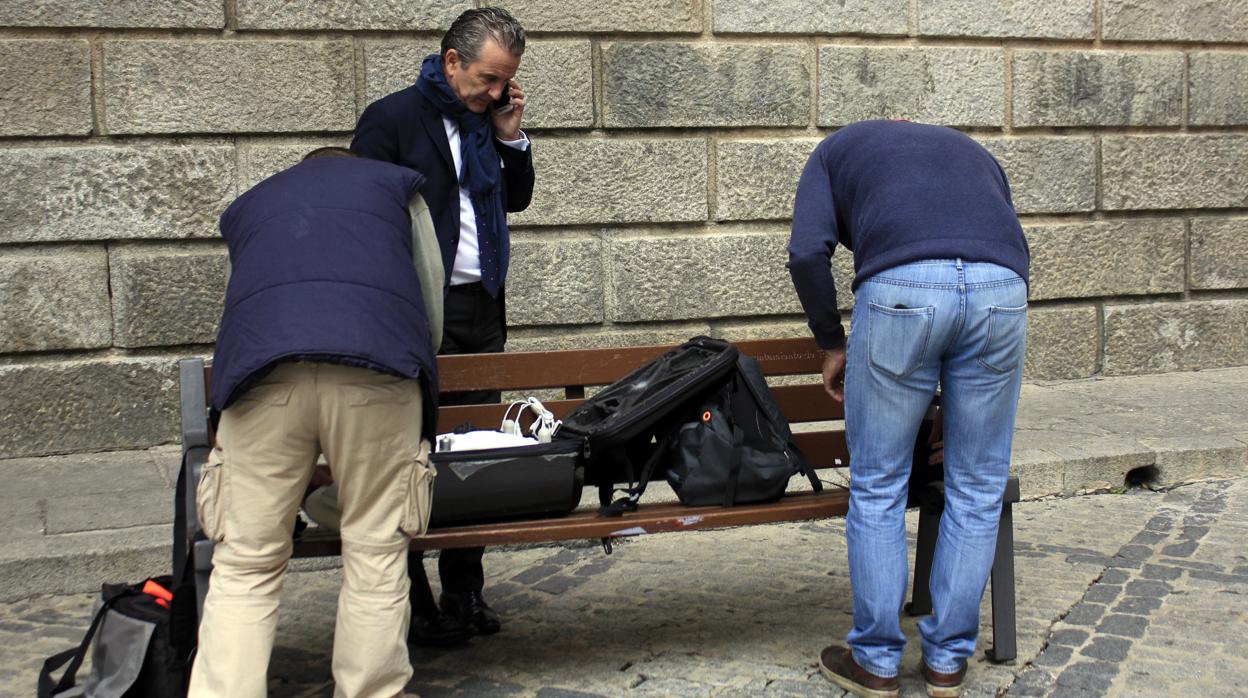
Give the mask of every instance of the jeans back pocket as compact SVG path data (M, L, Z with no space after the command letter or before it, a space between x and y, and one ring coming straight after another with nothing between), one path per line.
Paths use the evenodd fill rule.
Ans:
M869 360L872 366L896 378L903 378L914 372L925 361L934 315L934 306L915 308L890 308L870 302L868 311L870 316L867 334Z
M1027 305L1017 307L1005 307L993 306L989 307L988 334L979 362L985 367L999 373L1006 373L1016 369L1023 360L1025 353L1027 314Z

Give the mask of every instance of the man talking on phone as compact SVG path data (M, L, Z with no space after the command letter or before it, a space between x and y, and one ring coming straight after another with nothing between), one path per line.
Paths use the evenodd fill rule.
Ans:
M525 30L506 10L486 7L464 11L452 24L442 40L440 53L425 57L417 83L368 105L358 121L351 148L360 155L417 169L428 177L421 192L432 214L447 279L441 354L501 352L505 343L505 283L509 257L509 235L505 213L525 210L531 199L534 183L530 141L520 128L525 108L525 93L514 79L525 48ZM476 634L498 633L501 621L483 598L483 548L443 550L438 565L442 588L440 607L434 601L419 552L409 552L412 616L410 642L441 647L461 642ZM500 402L501 390L442 395L440 405Z

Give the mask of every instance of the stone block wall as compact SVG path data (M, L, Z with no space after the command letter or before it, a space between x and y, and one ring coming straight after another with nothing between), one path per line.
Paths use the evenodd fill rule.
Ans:
M526 124L534 143L537 188L531 209L513 217L515 249L509 311L512 349L668 342L705 332L740 339L806 333L783 263L794 188L806 156L822 136L861 118L907 118L964 128L996 155L1009 175L1034 258L1028 376L1040 380L1248 365L1248 0L842 0L686 0L589 4L567 0L498 0L524 22L532 38L519 75L531 98ZM235 196L318 145L347 143L356 117L370 101L409 84L451 20L478 0L329 0L301 3L270 0L33 0L0 6L0 457L147 446L176 439L176 358L210 353L223 293L225 253L215 231L217 216ZM846 290L853 271L843 250L834 259L834 274Z

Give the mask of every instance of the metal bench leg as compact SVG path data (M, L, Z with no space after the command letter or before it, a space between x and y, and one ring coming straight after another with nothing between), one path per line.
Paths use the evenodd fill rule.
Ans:
M1006 662L1016 659L1016 620L1012 517L1012 503L1008 494L1004 502L1000 520L995 558L991 573L991 597L993 632L993 645L986 653L987 658L994 662Z
M938 537L942 507L926 504L920 507L912 599L904 608L909 616L929 615L932 611L932 601L930 593L930 582L932 565Z

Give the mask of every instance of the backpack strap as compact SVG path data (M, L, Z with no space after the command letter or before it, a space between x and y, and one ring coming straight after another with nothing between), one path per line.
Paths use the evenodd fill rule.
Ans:
M799 469L807 478L811 485L814 492L820 492L824 489L822 482L804 454L793 440L789 439L786 444L786 450L789 451L790 455L798 464Z
M724 388L724 402L727 407L727 422L731 431L733 446L733 455L725 488L723 506L734 506L737 493L742 460L741 455L745 435L740 426L752 413L747 402L749 396L741 392L743 388L739 370L734 370Z
M640 476L635 483L631 482L631 471L630 475L630 488L617 488L611 491L625 493L625 496L615 500L599 508L599 514L608 517L620 517L627 511L636 511L638 507L638 502L645 490L656 464L661 457L666 444L666 439L659 442L642 467Z
M121 592L104 598L89 627L80 645L52 656L45 661L38 678L37 698L53 698L57 695L74 687L76 683L76 674L80 668L95 635L105 616L117 600L124 596L133 595L140 592L126 586ZM51 675L67 662L70 662L59 681L54 681Z
M188 475L187 468L188 450L184 452L175 487L175 509L173 527L172 561L173 565L173 584L176 588L185 579L186 571L190 565L190 554L189 533L187 529L186 495L187 485L186 480Z
M806 476L811 484L813 492L821 492L823 489L823 484L813 469L807 466L802 466L802 471Z
M729 474L725 489L723 506L727 507L734 506L737 492L742 459L741 454L744 438L743 432L734 422L731 426L733 439L733 456L729 468Z
M627 511L636 511L638 507L638 502L653 475L658 463L662 460L670 442L675 436L683 424L678 423L668 428L666 432L656 438L655 448L644 463L636 482L632 482L632 463L629 459L629 468L630 488L615 488L610 492L621 492L626 495L600 507L599 514L606 517L620 517Z
M191 453L189 449L184 455L176 483L173 548L173 573L170 588L173 594L170 611L170 645L179 661L189 668L197 646L199 591L196 587L193 556L193 531L189 530L187 489L196 485L188 481L191 475L187 463Z
M599 515L617 517L625 511L625 504L613 500L616 491L629 492L637 487L635 472L632 460L627 454L623 448L610 451L613 460L622 464L628 486L627 488L615 488L613 480L599 484L599 500L600 504ZM636 510L635 502L632 508L626 510Z

